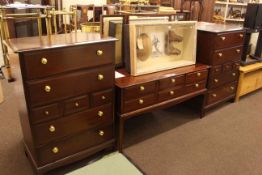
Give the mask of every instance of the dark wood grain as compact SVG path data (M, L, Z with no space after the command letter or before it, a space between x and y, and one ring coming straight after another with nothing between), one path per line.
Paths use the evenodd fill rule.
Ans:
M99 106L102 105L109 103L111 103L113 101L114 97L113 89L108 89L110 90L101 91L94 93L91 95L91 102L93 107Z
M206 70L202 70L204 71L199 71L187 74L186 77L186 81L187 85L189 83L194 83L199 81L206 80L208 75L208 71Z
M236 46L238 47L229 48L218 50L216 50L213 54L213 62L212 62L214 65L221 64L231 61L235 60L239 60L241 59L241 55L243 48L243 46Z
M64 113L65 115L73 113L86 109L90 107L89 100L88 96L83 96L75 98L65 101L64 108Z
M179 76L175 76L163 79L159 81L159 90L162 90L170 88L174 88L174 87L183 85L185 82L185 75L181 75Z

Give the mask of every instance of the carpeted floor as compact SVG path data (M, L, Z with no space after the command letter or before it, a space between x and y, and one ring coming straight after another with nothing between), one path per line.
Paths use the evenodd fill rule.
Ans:
M148 175L262 175L262 108L261 104L262 98L262 90L241 99L240 103L229 103L208 114L205 118L199 119L198 115L193 110L181 105L165 110L161 110L132 119L127 122L126 133L126 148L123 152ZM23 175L32 175L32 170L24 154L22 144L22 135L16 108L12 84L3 83L5 99L4 103L0 104L0 136L1 140L0 147L0 174L7 175L12 175L16 174ZM86 162L80 162L70 167L71 170ZM63 174L61 169L48 174Z

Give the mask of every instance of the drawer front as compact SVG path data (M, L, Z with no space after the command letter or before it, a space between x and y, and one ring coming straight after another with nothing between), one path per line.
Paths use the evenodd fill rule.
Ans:
M158 93L158 99L160 102L171 99L176 98L176 97L184 95L185 91L184 90L184 86L179 86L177 87L172 89L161 91Z
M159 90L164 90L168 88L174 88L172 87L183 85L185 82L185 75L180 75L182 76L176 76L160 80L159 83L160 83L159 86Z
M105 64L109 64L113 63L114 55L114 42L106 42L108 43L91 44L87 46L83 46L69 47L66 49L53 49L45 51L24 54L22 61L24 61L26 78L31 79L41 78L52 75L64 72L80 69L92 67ZM101 50L103 52L101 56L100 54Z
M195 83L201 81L206 80L208 75L208 70L203 70L205 71L201 71L192 73L186 75L186 84Z
M232 68L233 70L237 70L238 71L240 67L240 62L238 61L234 62L233 61Z
M127 112L135 110L149 106L155 103L156 101L156 95L154 94L150 94L152 95L148 95L140 98L127 101L124 102L124 112Z
M68 114L76 112L89 108L89 100L88 96L80 96L82 97L78 97L73 99L68 100L65 102L64 113L67 114Z
M113 91L114 90L110 89L109 90L98 92L92 94L91 96L92 106L98 106L103 105L108 103L112 103L113 101Z
M190 93L200 91L198 90L202 90L206 88L206 81L201 81L203 82L194 83L196 84L191 84L186 86L186 93Z
M232 71L224 72L223 73L219 75L215 75L210 77L208 87L211 88L215 88L220 86L226 83L231 83L229 82L237 81L239 76L239 71L237 70L230 70Z
M35 141L37 145L42 145L60 138L80 132L94 127L100 126L106 123L109 123L113 121L113 115L112 106L113 105L109 104L104 106L81 112L78 113L73 115L49 122L42 124L36 125L32 128L34 129Z
M62 116L63 112L63 107L61 105L57 104L54 104L50 105L38 108L35 108L31 110L31 120L33 124L49 120L57 118Z
M228 62L228 61L239 60L241 59L241 55L243 47L241 45L240 47L236 47L228 49L220 50L215 51L213 55L213 63L214 65L218 64L222 64Z
M210 70L210 72L211 76L216 75L220 75L221 74L223 69L221 65L217 65L219 66L213 66Z
M239 45L243 45L244 41L244 32L236 32L232 33L220 34L216 35L215 42L215 49L219 49L224 48L233 47Z
M232 66L233 66L232 62L227 63L223 64L223 72L227 72L232 71Z
M209 92L208 93L207 103L208 105L219 101L222 100L227 97L231 95L235 94L237 86L237 83L235 82L233 83L227 84L223 86Z
M97 91L112 88L114 84L114 66L106 66L108 67L95 69L89 71L85 71L73 73L62 76L60 76L39 81L27 82L28 92L29 90L30 101L32 105L40 105L72 97L79 95L86 94L93 91Z
M84 150L103 143L110 140L114 138L114 133L113 126L109 125L111 126L102 127L95 129L90 130L74 136L65 140L53 143L43 147L37 149L38 155L38 162L40 165L44 165L66 157L74 154Z
M139 97L144 96L147 94L154 93L156 90L156 82L154 81L155 82L151 82L138 85L129 87L124 89L124 99L127 100L134 99Z

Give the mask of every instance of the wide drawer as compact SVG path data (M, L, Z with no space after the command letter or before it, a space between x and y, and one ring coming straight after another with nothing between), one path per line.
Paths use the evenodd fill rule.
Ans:
M92 44L84 46L69 47L66 49L50 49L45 51L41 51L30 53L25 53L22 58L22 61L24 65L25 70L24 70L27 79L32 79L41 78L52 75L64 72L80 69L92 67L100 65L108 64L113 63L114 55L114 42L106 42L104 43Z
M178 86L172 89L164 90L159 92L158 95L158 99L160 102L171 99L176 98L176 97L184 95L185 91L184 90L184 86L182 85L183 86Z
M124 99L127 100L134 99L139 97L144 96L147 94L153 93L156 92L156 82L154 81L152 82L150 82L142 84L129 87L124 89Z
M186 93L191 93L196 92L202 90L206 88L206 81L200 81L202 82L198 82L193 84L187 85L185 89L186 91Z
M208 70L202 70L204 71L193 72L195 73L190 73L186 75L186 84L196 83L197 82L206 80L208 75Z
M44 165L66 157L74 154L97 145L101 144L114 138L114 130L112 125L109 126L103 127L102 127L86 131L67 139L62 141L52 143L46 146L37 149L38 160L38 164L40 165Z
M27 82L27 86L29 94L30 101L33 106L40 105L72 97L79 95L86 94L93 91L97 91L112 88L114 84L114 66L108 66L103 68L99 68L87 71L82 71L78 72L55 77L37 81Z
M108 103L112 103L113 100L114 102L113 96L114 98L113 89L109 89L109 90L97 92L92 94L91 96L91 100L92 106L98 106L103 105Z
M243 47L241 46L237 47L235 47L227 49L220 50L216 50L213 55L212 61L213 65L222 64L228 62L228 61L239 60L241 59L241 56Z
M231 83L229 82L237 81L239 76L239 71L237 70L230 70L232 71L223 72L222 74L218 75L210 76L208 86L210 88L215 88L220 86L226 83Z
M180 75L182 76L176 76L163 79L159 81L160 85L159 83L159 90L164 90L168 88L174 88L172 87L183 85L185 82L185 75Z
M108 123L113 121L113 115L112 106L113 105L110 104L103 106L85 111L69 116L49 122L43 124L35 125L33 127L36 145L42 145L47 143L51 141L54 141L59 138L65 137L65 136L74 134L79 132L85 130Z
M239 32L227 33L225 33L219 34L215 36L215 44L214 42L215 49L220 49L225 48L232 47L240 45L243 45L244 39L244 32L242 31Z
M127 101L124 102L124 112L128 112L142 108L149 106L155 103L157 99L156 95L154 94L149 94L151 95L144 96L140 98Z
M207 103L207 105L217 102L224 99L225 98L231 95L234 95L236 91L237 85L237 84L235 81L234 83L230 83L216 89L208 92Z

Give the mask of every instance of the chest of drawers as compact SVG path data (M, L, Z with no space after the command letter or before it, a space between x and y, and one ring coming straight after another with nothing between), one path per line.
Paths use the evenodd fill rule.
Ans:
M245 30L241 28L236 26L204 23L200 23L198 27L198 37L197 60L198 62L207 64L211 66L211 67L208 79L208 91L203 109L203 114L208 110L223 102L233 99L235 97L239 74L240 59L241 59L244 41Z
M14 51L10 56L11 67L15 73L17 93L17 97L19 104L19 112L24 138L24 142L27 155L37 173L41 174L54 168L68 164L87 157L93 154L108 148L112 148L115 146L114 119L114 57L115 38L101 38L99 34L93 34L79 33L75 34L55 35L50 37L13 39L9 41L10 49Z

